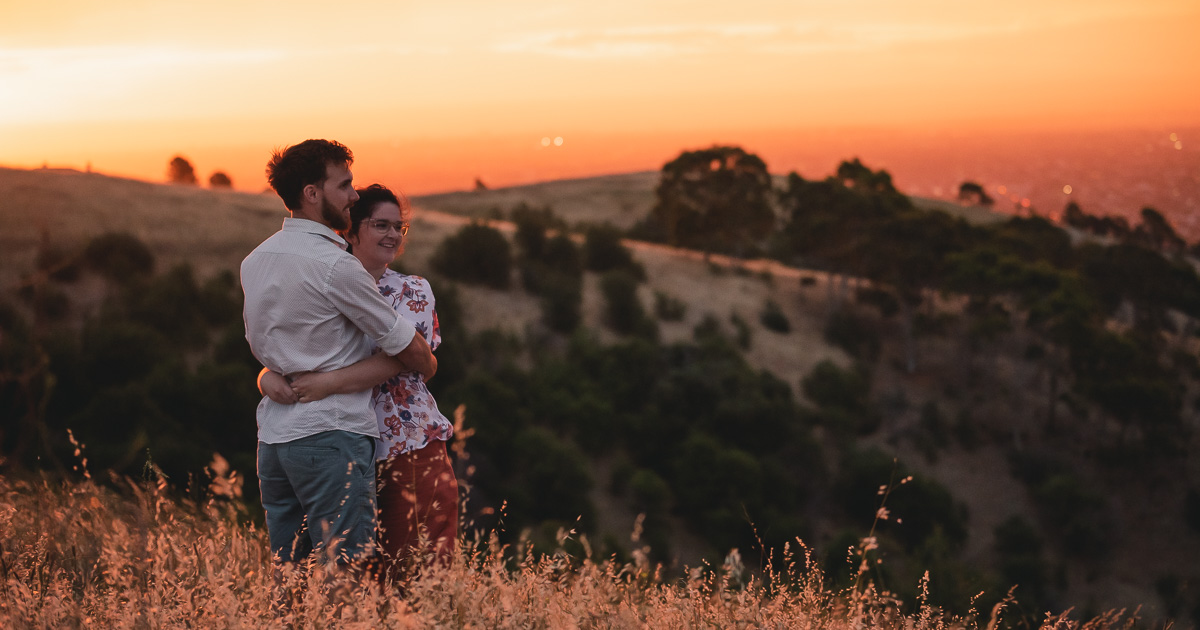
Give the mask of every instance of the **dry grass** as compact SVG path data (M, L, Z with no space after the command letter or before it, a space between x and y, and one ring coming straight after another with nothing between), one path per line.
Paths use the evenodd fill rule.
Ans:
M824 590L820 573L803 557L791 559L786 567L766 569L763 580L749 575L735 552L715 571L692 571L689 579L671 583L660 581L639 552L631 563L572 558L562 552L540 556L500 546L494 537L462 542L464 551L448 568L430 570L426 576L406 585L405 595L369 581L348 583L345 576L324 576L319 568L275 577L264 532L252 525L239 524L237 505L217 494L236 494L239 481L226 473L217 460L211 498L203 502L174 499L165 484L114 480L117 490L86 480L70 483L0 479L0 568L0 628L240 628L245 627L330 628L891 628L913 630L995 627L1002 609L961 618L943 616L936 608L918 605L914 613L904 613L899 602L868 587L855 593ZM1083 625L1063 618L1047 621L1057 629L1125 625L1126 617L1112 615Z

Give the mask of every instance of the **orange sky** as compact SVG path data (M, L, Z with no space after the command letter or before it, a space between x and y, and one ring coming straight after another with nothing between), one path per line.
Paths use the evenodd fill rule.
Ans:
M1200 124L1200 7L1196 0L1011 0L1001 3L912 0L673 1L619 0L604 3L558 0L345 3L299 1L49 0L33 2L0 1L0 164L14 166L59 165L161 181L171 155L187 155L203 178L216 169L228 171L239 189L262 189L262 167L271 149L310 137L336 137L356 150L358 178L386 179L414 193L467 186L477 175L497 185L565 175L657 168L684 147L726 142L751 145L805 130L875 129L882 133L930 131L1195 127Z

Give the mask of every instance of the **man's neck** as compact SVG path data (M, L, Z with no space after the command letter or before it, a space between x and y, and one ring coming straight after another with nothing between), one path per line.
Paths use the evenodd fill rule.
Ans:
M303 219L316 222L326 226L326 227L330 227L321 215L320 211L314 212L307 208L302 208L295 210L290 210L292 218L297 219Z

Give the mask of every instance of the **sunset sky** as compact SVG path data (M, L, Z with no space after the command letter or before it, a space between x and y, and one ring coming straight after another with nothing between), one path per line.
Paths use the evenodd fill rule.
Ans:
M314 136L340 139L357 152L357 177L399 180L412 192L466 187L476 176L500 184L571 175L656 168L683 148L734 142L771 153L788 134L893 134L1125 128L1171 129L1200 126L1200 4L1195 0L1012 0L990 3L913 0L818 0L713 2L543 0L411 2L344 2L214 0L202 3L161 0L0 0L0 165L69 167L161 181L172 154L187 155L203 179L217 168L229 172L240 190L261 190L263 165L272 149Z

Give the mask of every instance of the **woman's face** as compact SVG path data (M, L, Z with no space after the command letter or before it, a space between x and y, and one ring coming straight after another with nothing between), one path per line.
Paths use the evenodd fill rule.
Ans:
M376 204L370 217L360 224L357 231L348 236L347 240L353 247L353 253L362 263L367 270L372 270L384 268L405 250L405 238L395 226L406 218L402 217L400 207L392 202L381 202ZM382 232L378 226L386 223Z

